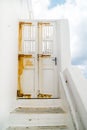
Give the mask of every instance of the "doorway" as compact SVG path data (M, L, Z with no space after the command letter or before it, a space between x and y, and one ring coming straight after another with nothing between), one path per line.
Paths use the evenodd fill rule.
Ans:
M23 98L27 99L34 98L57 98L58 96L58 88L57 69L57 59L55 53L55 43L56 45L55 38L55 23L53 22L20 22L19 25L19 42L18 61L18 80L17 97L19 98Z

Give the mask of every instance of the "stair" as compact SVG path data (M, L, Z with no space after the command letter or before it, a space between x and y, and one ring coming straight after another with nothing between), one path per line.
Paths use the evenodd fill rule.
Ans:
M38 105L37 101L32 108L31 105L32 107L31 103L32 104L31 102L30 107L29 106L27 107L22 107L24 106L16 108L15 110L11 112L9 119L9 123L7 124L9 124L7 130L74 130L73 127L74 129L71 119L70 114L66 111L64 109L62 105L62 100L58 99L54 99L53 100L48 99L48 100L47 102L47 99L45 101L45 99L43 100L42 98L42 101L39 100L40 105L39 103ZM50 103L46 106L45 107L46 103L48 102ZM56 106L55 104L54 106L55 102L57 102ZM32 101L33 100L29 101L32 102ZM54 100L54 102L52 101ZM44 102L45 104L43 104ZM39 104L39 108L38 106ZM35 103L35 100L34 101Z
M53 126L49 127L51 126L45 126L47 127L41 126L43 127L22 127L18 128L20 127L9 128L8 130L68 130L66 126Z

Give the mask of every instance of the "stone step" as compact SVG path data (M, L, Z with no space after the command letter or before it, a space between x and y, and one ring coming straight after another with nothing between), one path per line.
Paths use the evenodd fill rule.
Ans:
M61 106L62 107L63 106L63 102L62 99L19 99L14 103L13 103L12 107L13 111L14 109L20 107L18 106L22 107L26 107L24 106L29 107L36 107L34 108L39 107L57 107Z
M51 114L55 113L53 114L60 113L65 113L65 111L60 107L41 107L37 108L36 106L36 108L32 107L20 107L16 108L13 112L10 113L17 114Z
M67 122L67 114L61 107L57 107L41 108L22 108L20 107L16 109L10 114L9 121L9 126L14 127L16 126L17 127L21 126L25 127L34 126L62 126L60 125L66 126Z
M67 111L66 110L64 106L63 105L63 101L60 99L39 99L41 100L37 99L33 99L29 100L24 100L24 102L23 102L20 100L18 100L18 105L17 103L16 109L15 109L10 113L9 120L6 127L7 129L5 130L75 130L73 124L71 116L69 112Z
M70 130L66 127L68 126L38 126L40 127L37 126L35 127L12 127L14 128L10 127L6 130Z

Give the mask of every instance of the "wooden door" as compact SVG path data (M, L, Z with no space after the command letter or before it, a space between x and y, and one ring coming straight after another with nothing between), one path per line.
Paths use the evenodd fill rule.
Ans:
M19 43L18 62L18 84L17 97L20 98L57 98L57 85L56 70L57 60L55 56L55 51L54 47L55 43L55 34L54 36L55 31L54 26L55 28L53 21L52 23L46 22L35 22L31 23L20 23L19 26Z

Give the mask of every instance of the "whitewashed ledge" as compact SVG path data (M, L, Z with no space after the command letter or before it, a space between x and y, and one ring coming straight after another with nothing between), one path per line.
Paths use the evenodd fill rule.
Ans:
M73 103L75 107L76 110L75 110L78 115L79 116L81 121L85 128L87 130L87 79L85 79L80 70L80 69L74 66L72 66L68 68L63 72L65 80L67 83L66 82L68 89L69 87L69 90L72 96Z

